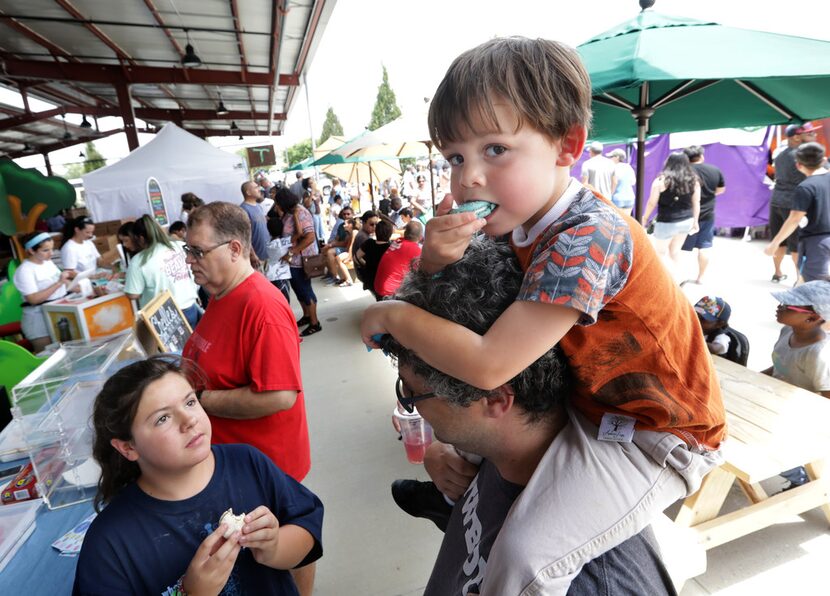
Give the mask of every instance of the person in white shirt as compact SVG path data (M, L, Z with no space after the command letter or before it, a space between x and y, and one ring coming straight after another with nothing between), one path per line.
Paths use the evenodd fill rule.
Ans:
M63 242L61 249L61 260L64 270L72 270L79 273L90 269L94 270L99 264L104 264L103 260L92 239L94 235L95 226L92 220L84 215L70 221L64 231Z
M288 253L293 241L290 236L283 236L283 223L281 217L273 217L268 219L267 225L271 240L268 245L268 256L266 272L266 277L285 297L286 301L290 303L289 289L291 276Z
M54 243L50 234L45 232L34 232L22 238L26 257L13 274L13 283L25 300L22 314L21 325L23 334L32 344L34 353L42 351L44 347L50 343L50 337L41 305L46 302L59 299L67 293L66 286L73 276L71 271L60 271L51 259Z
M613 193L612 182L615 170L615 165L613 161L602 155L603 145L597 142L590 143L588 150L591 156L588 160L583 163L582 168L581 182L592 187L596 192L609 199L611 198Z
M124 291L130 299L136 299L142 308L156 296L166 290L170 291L176 303L182 311L192 329L197 324L202 312L198 304L197 288L185 259L182 242L172 241L151 216L145 215L135 222L132 233L136 244L141 250L130 262L127 271Z

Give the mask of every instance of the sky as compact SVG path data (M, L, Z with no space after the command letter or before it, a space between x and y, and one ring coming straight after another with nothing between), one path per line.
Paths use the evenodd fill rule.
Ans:
M430 98L452 60L463 51L496 36L518 35L556 39L575 46L639 13L637 0L467 0L338 0L307 73L308 107L304 87L296 95L282 137L247 137L243 142L234 137L214 137L209 142L232 152L242 147L272 143L279 149L313 136L318 139L327 109L332 106L348 137L356 136L368 125L385 65L391 85L403 114L424 110L425 98ZM732 26L830 40L830 10L820 1L792 0L657 0L653 9L663 13L717 22ZM95 143L101 153L112 162L127 155L128 149L123 133ZM63 163L78 161L82 145L52 153L49 158L58 173ZM17 161L24 167L42 167L42 158L35 156ZM120 126L120 118L101 119L101 129ZM139 135L141 145L152 139L152 135ZM67 121L80 123L80 116L68 115ZM32 109L47 109L45 104ZM741 51L738 47L723 51ZM0 93L2 101L10 100Z

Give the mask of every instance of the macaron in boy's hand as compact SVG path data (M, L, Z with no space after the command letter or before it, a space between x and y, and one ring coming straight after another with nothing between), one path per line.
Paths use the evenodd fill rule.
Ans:
M471 212L475 214L477 218L483 218L490 214L497 206L496 204L486 201L480 200L474 200L463 203L456 208L452 210L448 213L453 214L467 212Z

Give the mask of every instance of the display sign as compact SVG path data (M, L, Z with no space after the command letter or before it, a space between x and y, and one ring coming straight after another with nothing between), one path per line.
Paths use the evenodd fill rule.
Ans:
M265 146L251 147L247 148L247 159L249 168L256 168L264 166L276 166L276 154L273 145L267 145Z
M148 177L146 184L146 190L152 216L160 226L165 226L169 224L167 212L161 188L158 181L153 177Z
M136 333L143 346L148 353L159 352L166 352L181 353L192 331L183 313L174 300L170 292L166 290L146 305L138 314L137 329Z

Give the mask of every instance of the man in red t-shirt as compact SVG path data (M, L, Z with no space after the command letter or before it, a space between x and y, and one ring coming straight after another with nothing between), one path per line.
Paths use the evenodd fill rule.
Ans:
M300 367L298 330L291 310L282 294L262 275L252 268L249 257L251 250L251 224L247 214L238 206L222 202L214 202L195 209L189 217L185 251L196 282L212 295L207 310L184 347L183 356L195 361L205 374L205 387L197 394L211 421L214 443L246 443L259 449L287 474L301 482L310 469L310 449ZM314 564L292 571L301 596L311 595L313 587Z
M412 268L412 261L420 257L421 253L421 247L419 243L422 237L422 224L414 219L405 226L403 239L398 243L393 243L383 255L378 266L374 284L375 291L379 297L391 296L401 284L405 276Z

